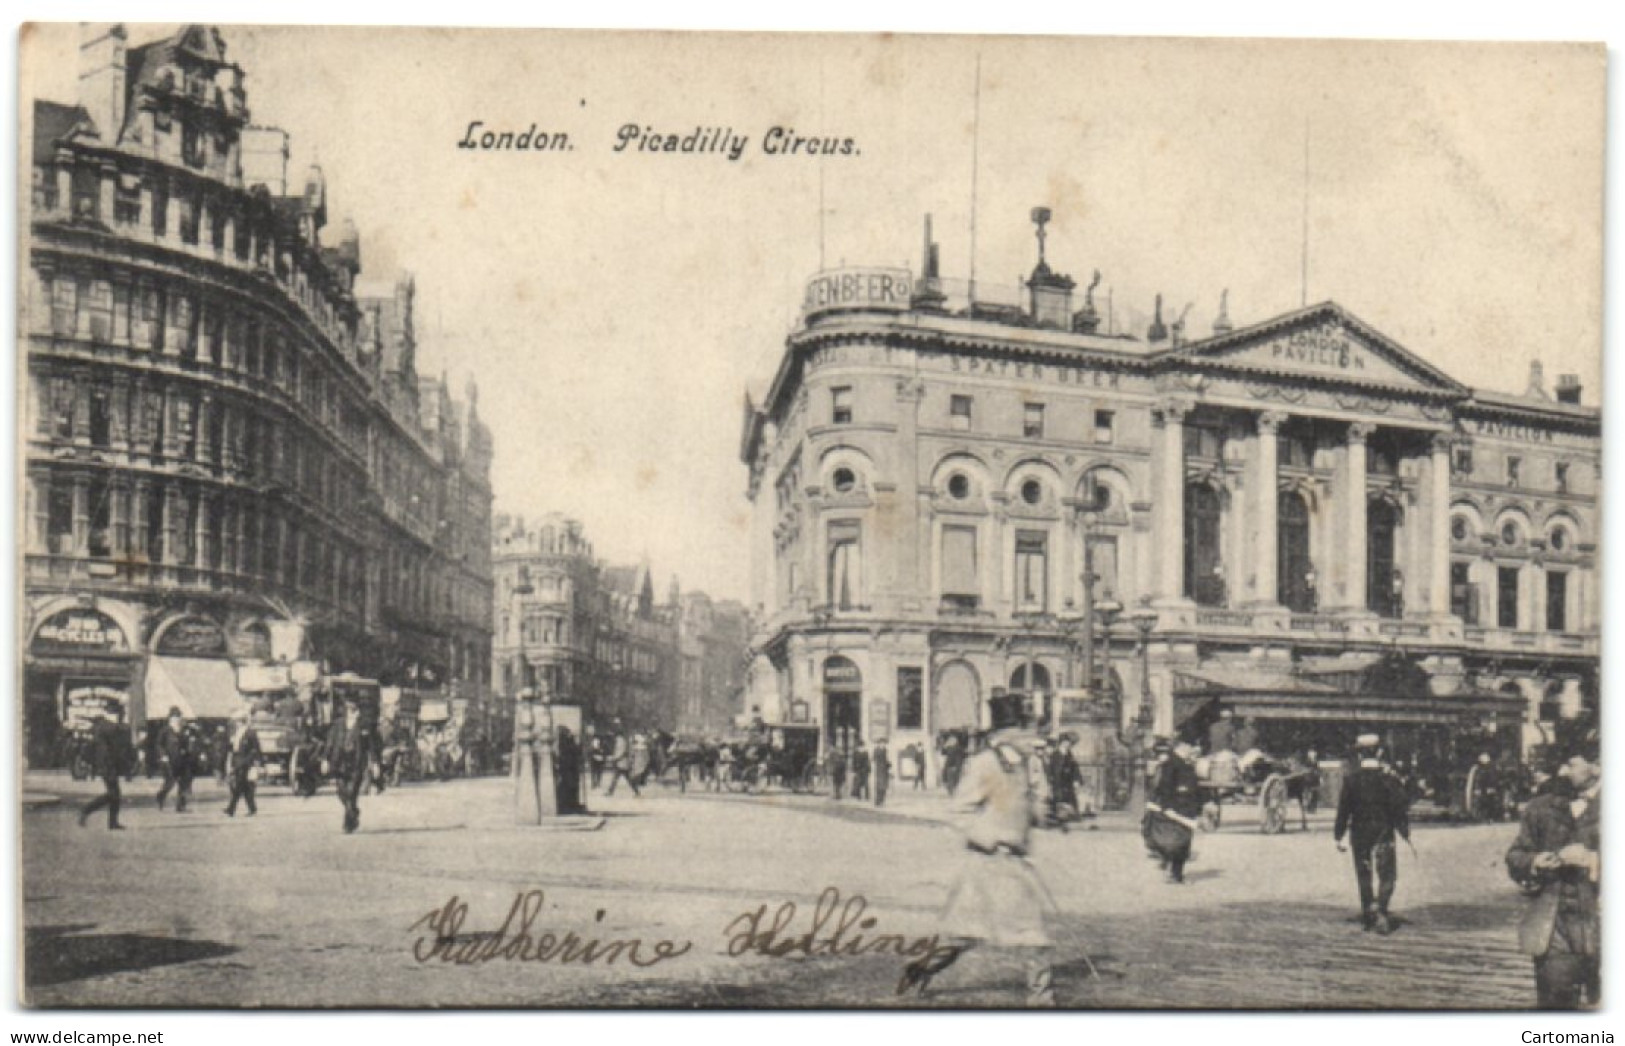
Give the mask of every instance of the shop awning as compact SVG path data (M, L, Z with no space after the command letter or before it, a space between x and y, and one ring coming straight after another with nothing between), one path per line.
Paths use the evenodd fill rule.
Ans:
M179 707L185 717L192 719L229 718L246 705L236 686L236 674L231 661L220 659L153 657L149 662L146 680L146 711L149 719L163 719L171 707Z
M1176 674L1175 711L1179 726L1213 704L1239 716L1263 719L1360 723L1459 725L1468 718L1522 719L1525 704L1521 698L1487 692L1469 692L1443 696L1427 694L1400 695L1343 690L1283 673L1259 672L1251 670L1206 669Z

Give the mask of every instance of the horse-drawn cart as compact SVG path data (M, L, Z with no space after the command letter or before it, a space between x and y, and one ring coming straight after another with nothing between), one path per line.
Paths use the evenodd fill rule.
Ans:
M1319 804L1319 771L1297 759L1278 760L1254 751L1241 758L1230 752L1222 751L1197 761L1197 773L1202 802L1201 824L1204 830L1215 831L1221 826L1223 804L1257 803L1260 831L1265 834L1279 834L1285 830L1290 803L1297 802L1302 827L1307 830L1307 817Z
M823 786L825 774L818 758L819 726L805 724L768 724L749 738L735 744L731 775L722 782L729 791L759 793L770 787L779 787L798 793L816 792Z

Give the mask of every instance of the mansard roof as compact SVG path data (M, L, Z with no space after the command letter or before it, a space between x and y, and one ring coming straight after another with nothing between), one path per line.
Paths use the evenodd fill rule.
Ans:
M59 143L81 128L94 130L94 125L87 111L81 106L38 100L34 104L33 135L33 162L40 163L50 159Z

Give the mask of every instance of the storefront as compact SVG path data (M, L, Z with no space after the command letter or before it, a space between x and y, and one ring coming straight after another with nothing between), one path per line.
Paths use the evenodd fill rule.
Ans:
M64 766L64 743L75 724L87 729L91 712L114 700L123 707L125 723L133 723L131 697L141 691L144 664L128 629L109 614L88 606L70 606L47 614L30 637L24 664L24 751L29 769Z
M154 636L138 720L163 719L172 708L178 708L184 717L192 721L227 720L244 707L233 663L229 657L226 633L222 626L207 618L193 615L178 618L162 624Z

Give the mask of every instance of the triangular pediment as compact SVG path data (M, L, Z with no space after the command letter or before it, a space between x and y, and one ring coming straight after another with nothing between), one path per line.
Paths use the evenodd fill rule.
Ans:
M1389 390L1466 394L1467 388L1333 303L1326 303L1187 345L1170 356L1189 363L1209 362L1233 369L1287 378L1305 377L1376 387Z

